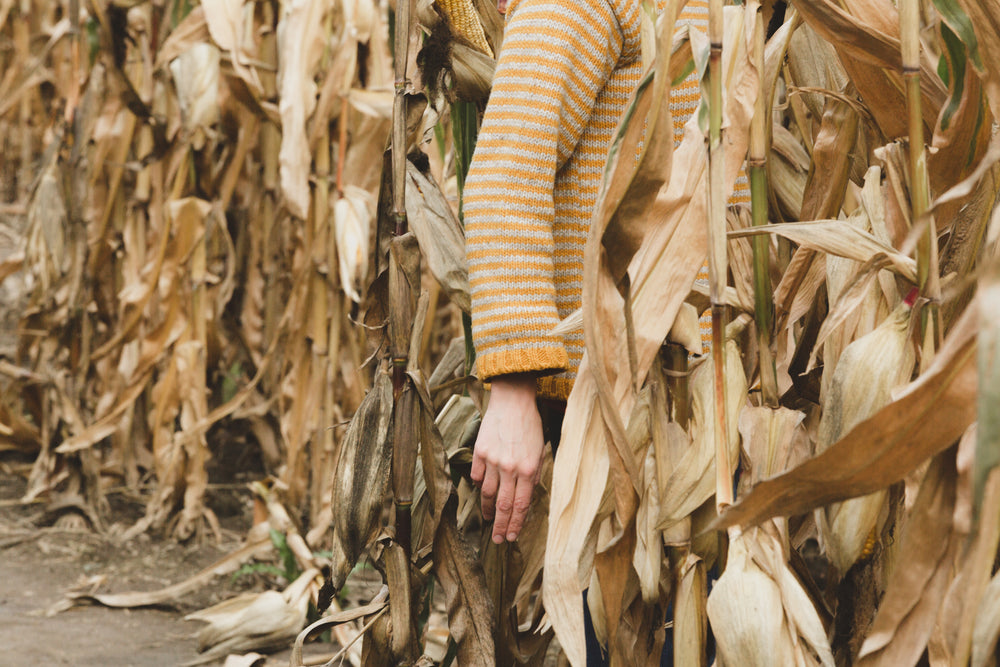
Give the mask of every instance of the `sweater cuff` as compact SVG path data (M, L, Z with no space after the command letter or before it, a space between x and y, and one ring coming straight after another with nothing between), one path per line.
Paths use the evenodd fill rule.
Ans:
M570 364L565 348L557 345L530 349L501 350L484 354L477 357L476 363L480 379L484 381L499 375L530 372L548 374L566 370Z

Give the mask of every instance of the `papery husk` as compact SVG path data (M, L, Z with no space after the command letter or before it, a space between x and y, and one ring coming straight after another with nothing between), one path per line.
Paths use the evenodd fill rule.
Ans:
M231 653L287 646L305 625L309 603L319 586L319 570L308 569L292 582L281 592L271 590L260 593L245 593L208 608L187 615L184 620L198 620L208 623L198 633L198 650L203 653L202 660L223 657Z
M496 66L495 60L482 52L459 42L453 42L451 46L454 93L459 100L482 103L488 98L491 88Z
M205 43L199 43L192 46L169 63L177 91L185 129L191 136L192 147L200 150L206 142L206 134L219 119L218 95L220 71L220 52L215 46Z
M843 352L834 370L829 392L825 398L817 436L816 451L821 454L857 424L865 420L891 401L891 391L909 381L915 362L915 352L909 338L911 308L902 304L875 330L851 343ZM887 491L879 492L828 506L822 511L821 532L828 555L841 572L845 573L861 554L878 518Z
M341 286L348 297L358 303L361 299L360 291L365 283L369 264L369 247L370 229L373 212L373 203L371 195L365 190L352 186L347 186L342 197L338 199L334 205L334 224Z
M673 614L673 664L696 667L706 665L706 653L707 623L706 606L707 602L705 565L701 558L693 554L688 554L678 569L678 581Z
M343 551L343 562L332 563L332 578L335 590L339 590L364 548L377 530L388 485L392 446L390 422L392 418L392 384L386 372L378 372L373 386L358 409L343 440L335 476L333 505L335 536Z
M972 652L970 664L974 667L981 667L991 664L991 660L995 660L995 648L1000 637L1000 574L997 574L990 582L983 594L975 619L972 640Z
M714 449L716 422L714 414L713 360L708 359L691 374L689 389L692 402L689 435L675 423L669 423L666 428L668 448L666 452L657 451L657 455L666 454L670 461L671 476L660 492L659 519L658 528L667 529L684 519L713 495L716 487L715 454ZM748 385L741 361L739 348L734 341L727 341L725 381L729 415L738 415L745 400ZM739 458L739 441L738 419L731 419L728 423L730 429L727 440L730 466L735 466Z
M707 603L707 613L717 645L717 661L720 667L748 665L796 665L794 641L785 622L780 590L776 582L755 563L746 545L745 535L730 541L726 569L713 587Z

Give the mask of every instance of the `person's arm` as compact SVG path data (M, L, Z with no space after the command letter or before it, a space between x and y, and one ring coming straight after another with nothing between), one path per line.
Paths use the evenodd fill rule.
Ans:
M554 192L557 172L576 149L580 136L590 120L595 101L616 66L622 46L620 28L607 0L512 0L493 88L463 197L473 311L472 322L479 377L494 384L476 444L472 470L473 480L482 485L483 516L494 519L493 541L515 540L523 524L538 473L544 441L535 399L535 376L565 369L569 363L562 339L551 332L559 320L554 282Z

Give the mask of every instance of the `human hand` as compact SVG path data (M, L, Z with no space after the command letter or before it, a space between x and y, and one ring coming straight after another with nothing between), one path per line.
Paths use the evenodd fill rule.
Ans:
M492 381L490 398L475 445L471 473L473 481L481 486L481 500L483 515L486 520L495 519L492 534L493 542L515 541L522 528L540 470L544 444L542 425L536 402L535 378L531 373L496 377Z

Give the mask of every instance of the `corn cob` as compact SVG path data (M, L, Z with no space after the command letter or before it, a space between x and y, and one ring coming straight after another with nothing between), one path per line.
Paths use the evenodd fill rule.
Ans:
M478 15L471 0L436 0L437 4L445 14L455 34L460 36L470 44L492 58L494 54L486 39L484 31Z

